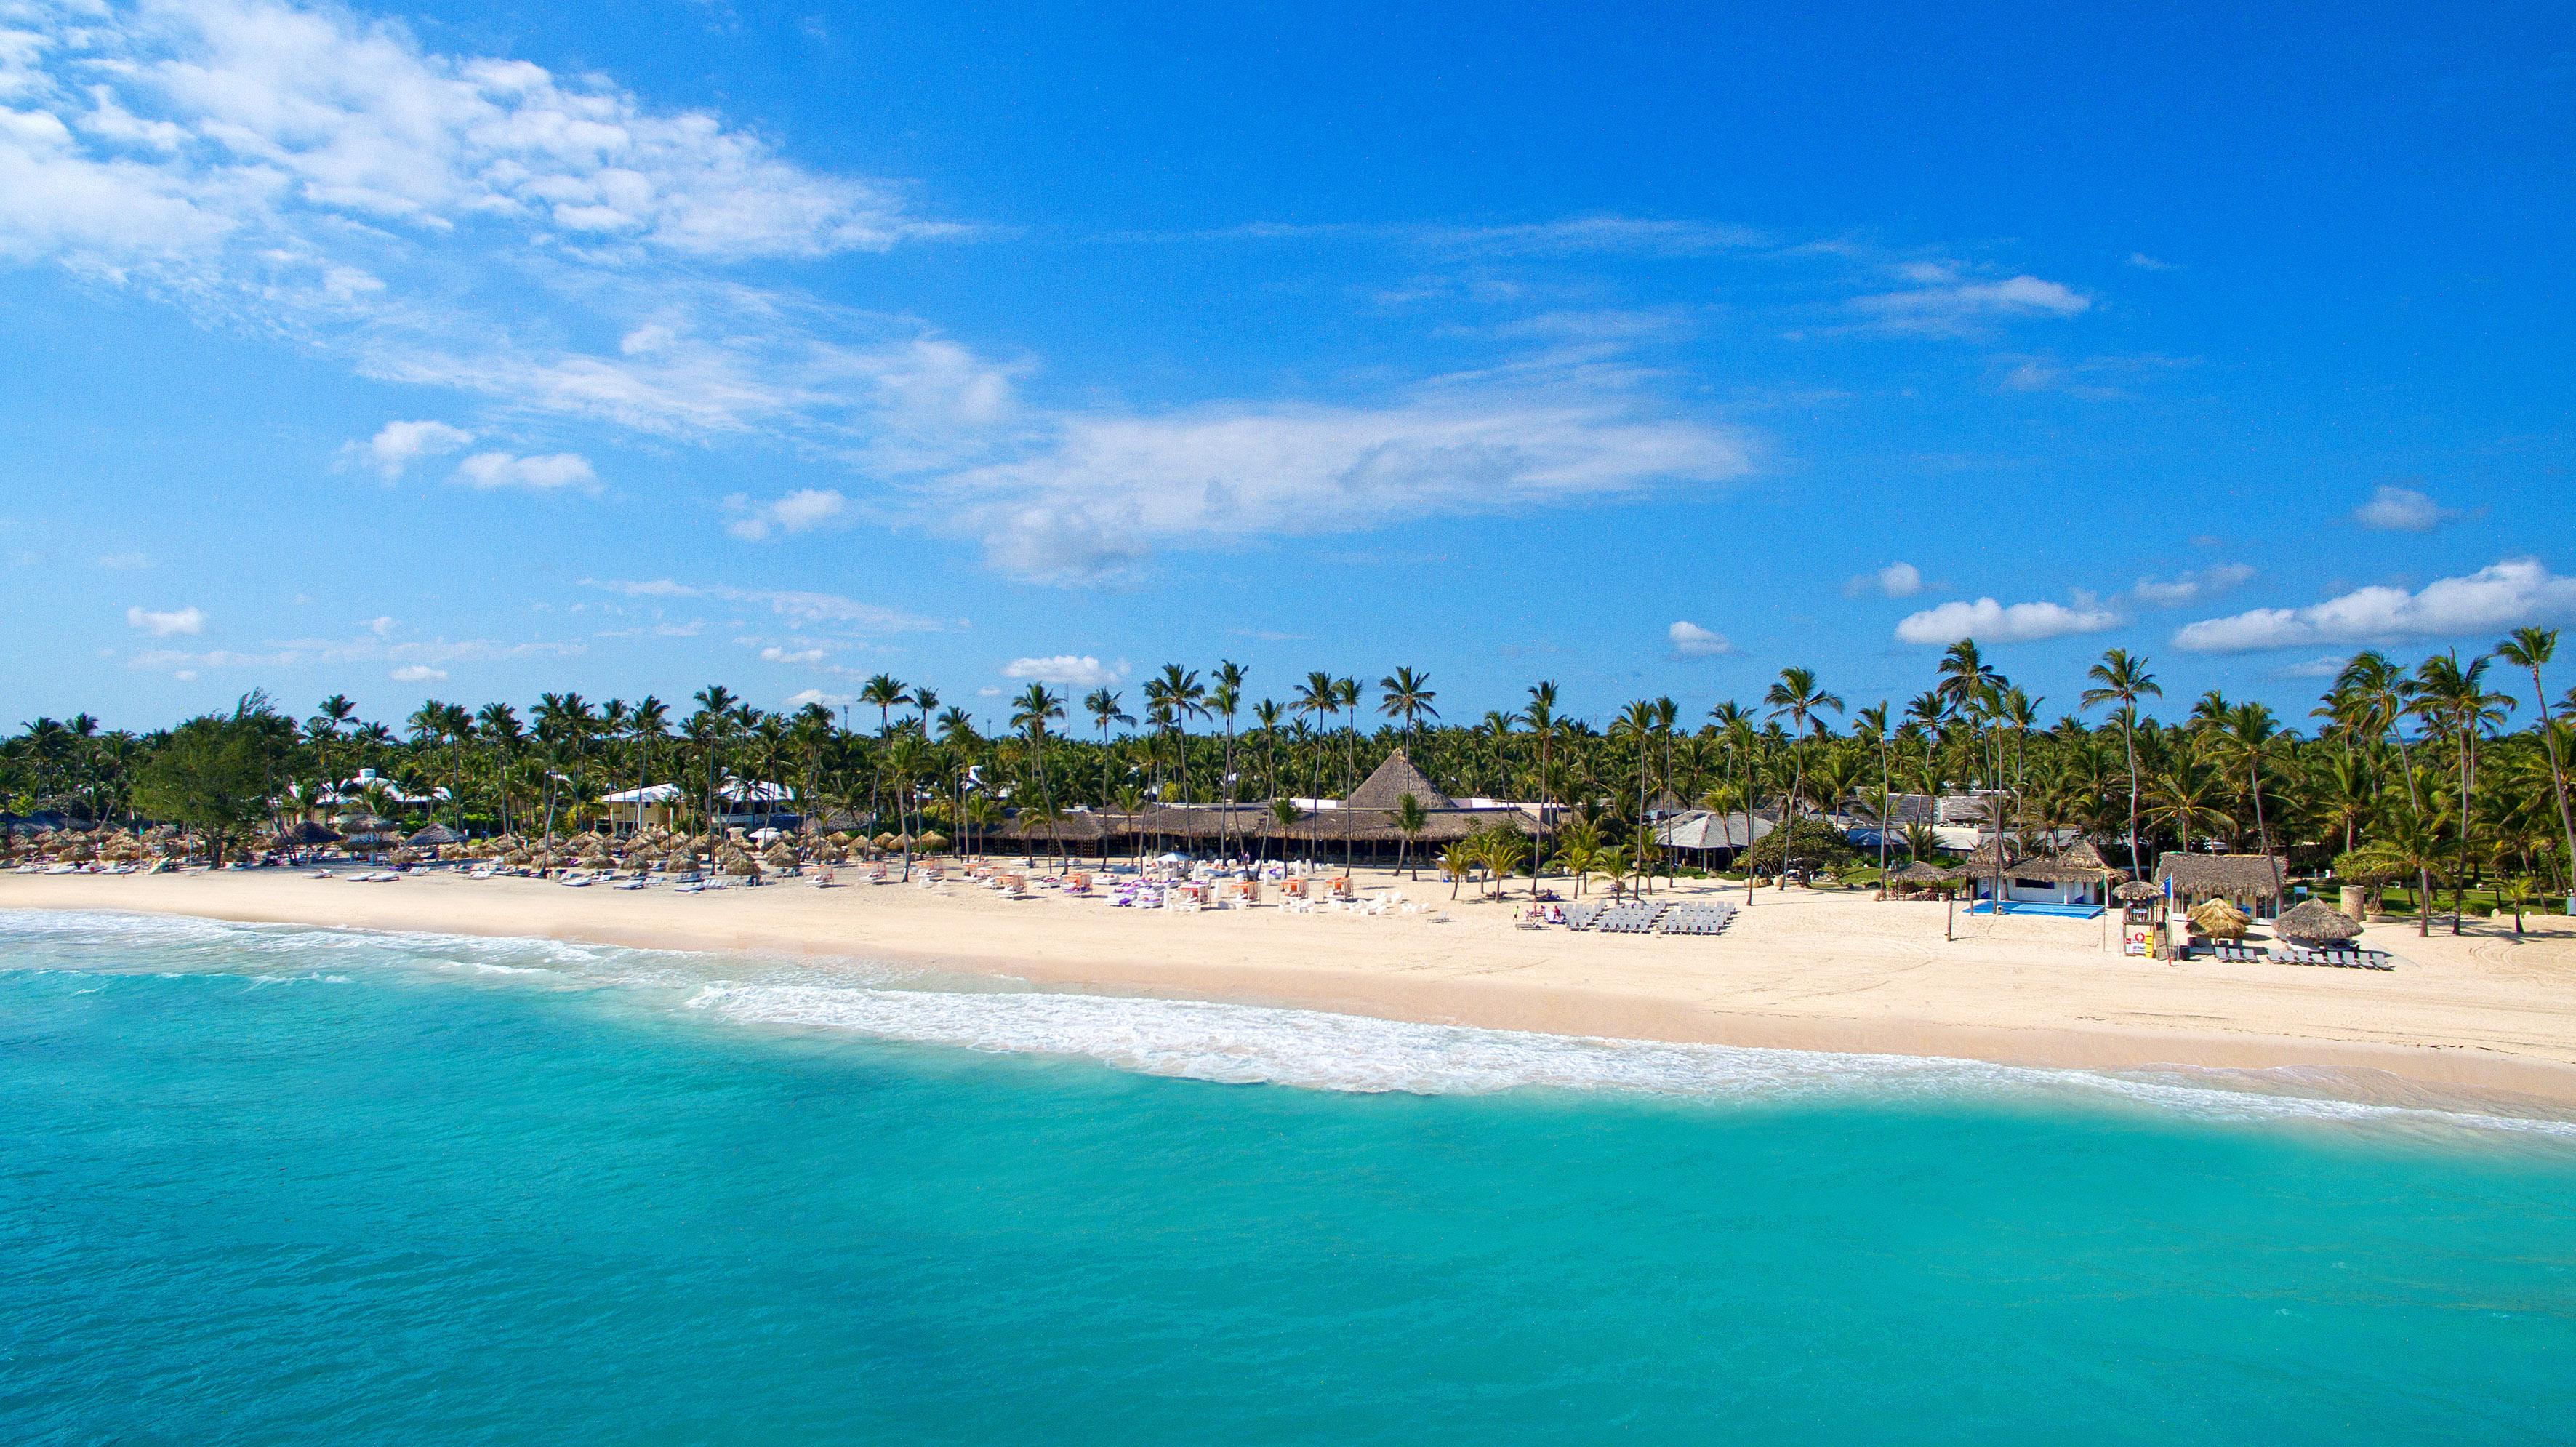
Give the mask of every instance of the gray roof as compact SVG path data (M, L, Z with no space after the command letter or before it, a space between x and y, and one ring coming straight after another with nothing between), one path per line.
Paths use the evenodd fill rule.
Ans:
M1690 810L1665 821L1654 830L1654 841L1663 847L1700 850L1742 848L1772 832L1778 826L1758 815L1749 816L1740 812L1720 813L1704 810Z

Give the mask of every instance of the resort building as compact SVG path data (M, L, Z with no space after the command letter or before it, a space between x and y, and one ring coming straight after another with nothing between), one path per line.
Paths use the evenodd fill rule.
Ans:
M1500 826L1536 838L1563 809L1510 801L1453 798L1438 788L1397 748L1348 797L1289 799L1296 818L1283 825L1264 802L1155 805L1133 814L1073 808L1049 818L1023 808L993 838L1024 848L1041 847L1102 856L1124 851L1321 853L1326 848L1373 860L1426 856L1451 843ZM1409 835L1401 826L1401 800L1409 793L1424 813L1423 826Z
M2089 841L2078 840L2051 854L2025 854L2007 841L1990 840L1971 851L1951 877L1964 879L1971 900L1993 899L1999 896L2006 903L2107 906L2110 902L2110 891L2120 876Z

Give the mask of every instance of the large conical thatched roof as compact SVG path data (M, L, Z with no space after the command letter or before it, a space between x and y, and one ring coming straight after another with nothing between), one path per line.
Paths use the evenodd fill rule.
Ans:
M2348 941L2362 934L2361 924L2317 899L2311 899L2284 912L2274 924L2275 933L2281 938L2304 944L2327 944Z
M463 837L444 825L434 822L411 834L405 843L412 848L435 848L464 842Z
M1347 798L1345 808L1395 811L1402 796L1410 793L1425 810L1457 808L1455 801L1440 790L1409 759L1401 748L1391 753Z

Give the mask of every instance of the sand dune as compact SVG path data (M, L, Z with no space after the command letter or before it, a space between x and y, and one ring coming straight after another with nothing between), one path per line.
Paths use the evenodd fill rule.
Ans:
M1395 889L1448 915L1293 915L1275 908L1195 914L1133 911L1047 895L1015 902L970 885L815 888L801 880L692 896L430 875L377 885L260 871L152 876L0 876L0 908L115 909L378 929L558 938L663 948L797 954L998 973L1063 987L1293 1005L1399 1018L1584 1035L1975 1058L2005 1063L2120 1068L2161 1064L2382 1070L2411 1081L2576 1102L2576 920L2531 918L2532 934L2517 940L2508 921L2471 921L2468 934L2418 939L2410 923L2374 922L2365 942L2401 957L2394 973L2270 965L2166 964L2121 957L2105 924L2040 918L1964 921L1959 940L1945 941L1942 904L1875 902L1865 893L1765 890L1715 939L1518 931L1503 905L1450 900L1449 887L1362 872L1362 885Z

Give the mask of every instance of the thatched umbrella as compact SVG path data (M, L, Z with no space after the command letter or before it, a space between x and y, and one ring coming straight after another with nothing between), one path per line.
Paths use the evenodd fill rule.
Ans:
M935 830L929 830L921 834L916 841L919 848L925 852L934 852L946 848L950 841L945 835Z
M2113 895L2116 900L2125 904L2145 903L2161 898L2163 892L2159 886L2143 881L2134 880L2122 884L2114 890Z
M2249 917L2226 899L2211 899L2191 911L2189 918L2199 932L2213 939L2241 940L2246 932Z
M2305 945L2338 944L2358 937L2362 932L2362 926L2350 917L2316 899L2310 899L2283 913L2274 923L2275 933L2282 939Z
M898 835L888 831L878 833L871 842L876 851L882 852L896 848L898 841Z

